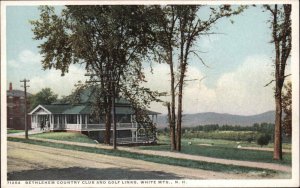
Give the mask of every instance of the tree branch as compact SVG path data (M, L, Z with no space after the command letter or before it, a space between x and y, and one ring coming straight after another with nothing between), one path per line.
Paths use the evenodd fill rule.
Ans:
M285 78L292 75L293 74L287 74L289 75L285 75L284 78Z
M202 64L208 68L210 68L203 60L194 50L189 51L194 54L194 56L195 54L197 58L198 56L198 58L201 62Z
M263 87L265 87L269 86L271 83L275 81L276 80L272 80Z

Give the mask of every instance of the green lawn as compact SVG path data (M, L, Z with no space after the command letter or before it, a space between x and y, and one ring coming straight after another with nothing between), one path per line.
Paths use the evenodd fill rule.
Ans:
M7 132L7 134L17 133L24 132L24 130L20 130L8 129Z
M211 157L237 160L254 161L258 162L277 163L287 165L291 165L291 154L283 154L283 160L279 161L273 160L273 152L269 151L242 150L237 148L237 145L249 146L241 141L238 145L235 141L220 140L216 140L208 139L210 140L202 139L182 139L182 153ZM150 146L143 146L139 147L140 149L155 150L169 151L170 149L168 138L164 137L159 137L159 143L162 143L162 145ZM198 144L209 144L212 146L204 146ZM193 142L190 146L188 142Z
M250 143L246 141L234 141L218 139L202 139L198 138L186 139L183 138L183 142L191 142L197 144L211 144L217 146L228 147L235 148L239 145L243 146L244 147L260 147L256 142L252 142ZM282 145L283 149L291 149L291 144L289 143L283 143ZM169 139L164 136L165 137L160 137L162 142L164 143L168 143L169 141ZM273 148L273 143L269 143L268 145L262 147L267 148Z
M163 164L186 167L200 169L215 171L230 173L255 173L261 176L272 176L281 172L276 172L276 171L257 168L229 165L213 163L198 161L184 159L180 159L169 157L158 156L143 154L138 154L125 151L106 149L102 149L93 147L77 146L65 144L56 143L52 143L44 141L39 141L21 138L15 138L9 137L7 141L21 142L31 144L40 145L48 147L60 148L70 150L74 150L92 153L104 154L105 155L118 156L128 158L158 163Z
M61 140L75 142L91 143L95 143L95 141L91 139L87 136L80 133L66 132L50 132L48 133L44 133L32 135L30 135L30 137L39 138L50 139L57 140Z

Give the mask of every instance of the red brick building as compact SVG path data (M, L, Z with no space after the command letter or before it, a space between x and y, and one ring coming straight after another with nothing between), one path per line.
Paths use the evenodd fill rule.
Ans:
M25 104L24 91L18 90L13 90L12 85L12 83L9 84L9 89L7 92L7 128L20 130L24 130L25 128ZM27 121L28 129L31 129L31 123L30 116L27 115ZM27 112L29 112L30 104L28 100L27 101ZM31 94L27 92L27 96L31 96Z

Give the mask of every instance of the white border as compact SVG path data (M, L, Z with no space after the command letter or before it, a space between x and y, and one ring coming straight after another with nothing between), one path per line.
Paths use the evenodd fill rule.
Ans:
M295 187L299 186L299 16L299 4L298 0L283 0L279 1L275 0L257 1L150 1L141 1L135 0L137 1L2 1L1 4L1 106L2 104L1 113L1 182L1 186L8 187L6 180L7 176L6 172L7 168L7 164L6 151L7 151L6 130L6 85L6 12L6 6L13 5L29 6L36 5L69 5L73 4L77 5L98 4L175 4L208 4L215 5L224 3L229 4L273 4L277 3L280 4L287 3L292 4L292 44L293 48L291 53L293 90L292 89L293 101L293 127L292 150L292 179L288 179L254 180L186 180L187 184L181 186L186 187L253 187L257 186L262 187L286 187L288 186ZM9 187L24 187L26 181L21 181L22 184L18 186L9 185ZM60 187L74 187L74 185L57 185ZM31 187L40 187L41 183L36 185L31 185ZM45 184L41 184L45 187L53 187L53 186ZM159 187L171 187L168 185L161 185L160 183ZM134 185L125 185L125 187L138 187ZM90 187L99 187L99 185L87 185ZM105 185L108 187L116 187L116 185ZM155 185L149 185L149 187L158 187Z

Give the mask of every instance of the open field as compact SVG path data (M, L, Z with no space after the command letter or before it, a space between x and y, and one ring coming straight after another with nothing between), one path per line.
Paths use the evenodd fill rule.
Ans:
M239 145L240 145L243 147L261 147L255 142L257 141L253 141L250 143L247 141L235 141L223 139L212 139L194 138L182 138L182 142L186 143L191 142L195 144L206 144L210 145L226 147L235 148ZM159 138L159 143L163 144L167 144L171 142L170 141L169 136L161 135L159 135L158 140ZM282 145L283 149L288 149L290 150L292 148L291 143L283 143ZM263 146L263 148L273 148L273 143L269 143L268 145Z
M237 146L240 145L246 147L254 146L246 142L238 142L225 140L203 139L182 139L182 152L187 154L203 156L219 158L226 159L240 160L249 161L263 162L272 163L277 163L285 165L291 165L291 153L284 153L283 157L283 161L279 161L273 160L273 155L272 151L247 150L238 149ZM170 150L170 147L168 138L164 136L159 137L159 143L162 145L148 146L144 146L138 147L141 149L151 150L168 151ZM289 148L291 144L285 144L285 148ZM191 141L191 145L187 144Z

